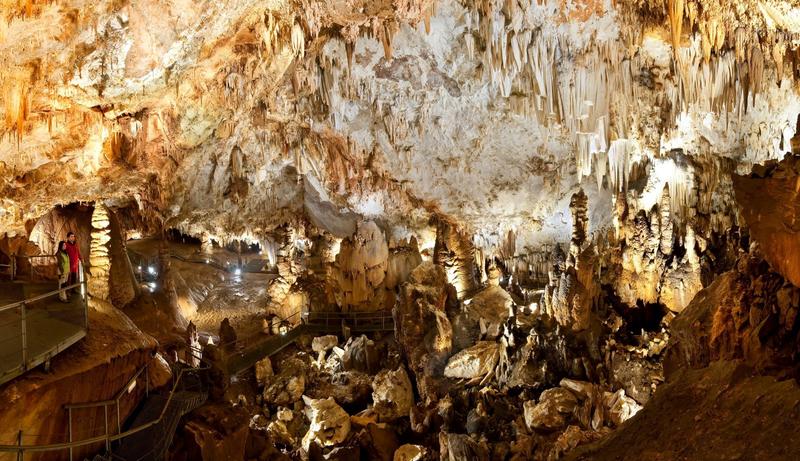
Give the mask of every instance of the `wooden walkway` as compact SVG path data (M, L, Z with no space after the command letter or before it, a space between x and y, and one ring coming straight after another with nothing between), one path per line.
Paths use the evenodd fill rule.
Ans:
M54 356L85 337L87 329L85 300L77 292L72 295L69 303L62 303L54 291L58 288L55 282L43 283L0 282L0 385L43 363L47 362Z
M224 361L229 374L235 375L255 365L258 361L275 354L297 340L304 334L342 334L344 329L348 329L351 334L394 331L394 320L389 312L373 312L344 313L332 312L318 312L306 313L301 322L283 334L267 336L234 352L228 352L224 350L233 348L237 345L222 345Z

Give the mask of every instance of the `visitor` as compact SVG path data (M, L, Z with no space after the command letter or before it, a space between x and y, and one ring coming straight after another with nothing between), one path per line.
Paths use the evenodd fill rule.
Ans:
M66 242L61 240L58 244L58 249L56 255L58 272L59 278L58 277L59 287L59 299L63 302L69 302L69 299L66 290L61 289L67 284L70 274L70 258L66 250Z
M73 285L79 283L78 271L80 270L81 256L79 246L76 240L76 235L72 232L68 232L67 237L67 242L65 246L66 252L69 256L69 276L68 285ZM71 289L74 293L75 288Z

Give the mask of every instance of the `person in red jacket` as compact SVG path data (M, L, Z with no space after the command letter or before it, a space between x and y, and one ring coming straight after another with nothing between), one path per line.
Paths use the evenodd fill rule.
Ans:
M76 235L72 232L68 232L67 237L67 242L65 246L66 252L69 257L69 267L70 271L67 285L75 285L79 280L78 273L80 269L81 256L79 246L76 241Z

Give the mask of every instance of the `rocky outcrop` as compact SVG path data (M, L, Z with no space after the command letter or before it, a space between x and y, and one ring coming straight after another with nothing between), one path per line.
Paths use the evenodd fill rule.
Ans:
M290 295L292 287L298 279L301 271L301 267L296 259L295 250L295 238L296 230L290 227L286 227L281 229L279 241L279 248L277 252L277 263L278 276L270 281L268 286L269 304L267 308L267 313L276 315L282 319L287 319L297 313L296 307L286 301Z
M243 407L217 403L213 403L199 408L186 417L187 421L175 438L174 449L177 453L172 459L196 460L201 461L232 460L244 459L250 433L247 411Z
M687 367L701 368L716 360L742 359L760 370L783 367L792 361L794 347L798 339L797 324L800 301L800 289L791 284L778 274L772 271L758 253L754 252L740 257L734 270L721 275L708 287L699 293L679 317L674 320L671 330L672 338L667 349L664 369L668 373Z
M630 306L635 306L639 303L661 303L674 313L680 313L702 287L699 252L694 229L689 223L682 229L675 224L671 207L670 189L665 185L659 203L648 212L641 210L634 215L628 212L624 195L617 198L617 208L621 208L619 224L619 245L614 251L618 253L614 258L622 263L616 270L608 272L608 283L613 285L622 302ZM682 251L676 252L675 247Z
M452 348L452 328L445 311L448 300L455 298L454 289L448 284L444 269L429 262L424 262L413 270L407 282L402 286L400 297L393 310L395 322L395 336L408 363L410 372L415 375L418 390L424 399L432 399L435 395L435 377L441 376Z
M266 384L262 393L263 401L271 405L290 406L301 399L306 389L307 375L307 365L301 360L297 358L292 358L280 364L281 365L278 373L270 377L265 379Z
M737 202L752 236L759 244L766 259L774 269L796 286L800 288L800 259L796 257L800 252L800 204L798 184L800 184L800 156L787 155L781 163L769 162L763 166L756 166L749 176L732 175L733 183Z
M324 335L326 336L314 337L312 341L312 350L318 354L317 362L320 366L324 362L326 353L331 349L338 345L338 337L334 335Z
M766 376L753 376L750 369L735 362L721 361L699 370L685 369L678 371L669 382L661 387L648 404L627 423L600 442L578 448L567 456L567 460L599 461L625 459L645 459L655 456L664 460L691 459L795 459L800 457L800 444L794 443L794 421L800 416L796 402L800 400L800 388L794 380L779 380Z

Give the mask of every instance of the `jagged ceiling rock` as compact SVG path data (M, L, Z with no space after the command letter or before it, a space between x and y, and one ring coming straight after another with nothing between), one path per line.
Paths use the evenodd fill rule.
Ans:
M573 1L518 2L445 0L323 2L307 0L193 2L184 0L132 2L57 0L45 2L6 1L0 20L0 56L3 102L0 108L0 229L24 234L24 222L43 216L53 205L97 200L133 202L157 221L193 234L257 239L259 235L304 213L344 235L355 215L388 222L398 236L424 228L431 213L447 215L477 236L479 246L496 248L512 229L520 247L569 238L569 198L580 186L588 193L590 233L611 225L612 198L639 163L658 194L667 182L672 189L701 173L677 164L673 170L662 168L665 155L679 149L691 157L723 156L744 171L753 163L779 157L788 149L800 108L794 83L796 39L800 15L799 2L743 0L728 8L717 0ZM293 188L304 177L314 177L318 192L331 206L318 204ZM647 210L658 196L644 190L637 205Z

